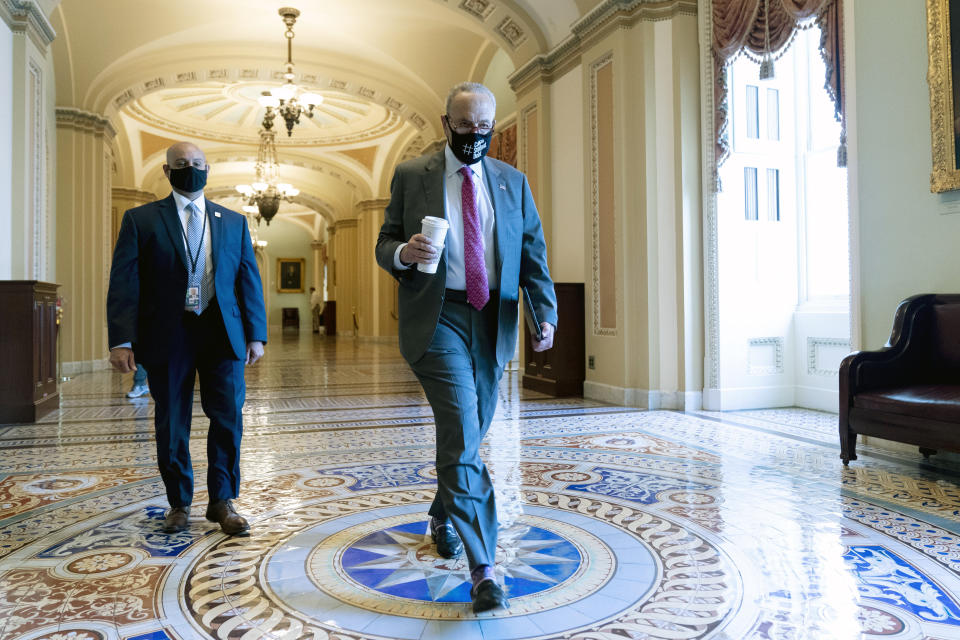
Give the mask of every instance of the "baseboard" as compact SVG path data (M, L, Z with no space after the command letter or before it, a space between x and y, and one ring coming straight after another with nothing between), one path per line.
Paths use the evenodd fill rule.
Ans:
M110 369L109 360L106 358L93 360L65 362L61 363L61 375L66 376L72 376L78 374Z
M701 409L702 404L702 391L678 391L672 392L634 388L627 388L590 381L585 381L583 385L583 396L587 398L618 405L642 408L651 410L664 409L692 411Z
M795 399L796 406L804 408L817 410L835 413L839 412L839 389L825 389L813 387L797 387Z
M795 406L796 400L795 386L780 386L778 387L758 387L723 389L705 389L703 393L703 409L711 411L724 411Z

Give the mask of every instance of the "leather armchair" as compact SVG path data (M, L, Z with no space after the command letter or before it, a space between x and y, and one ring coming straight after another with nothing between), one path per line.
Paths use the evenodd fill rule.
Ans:
M917 445L926 457L940 449L960 451L960 294L920 294L902 301L896 310L891 338L882 350L851 353L841 363L839 374L839 431L842 460L844 464L857 458L855 449L857 433Z

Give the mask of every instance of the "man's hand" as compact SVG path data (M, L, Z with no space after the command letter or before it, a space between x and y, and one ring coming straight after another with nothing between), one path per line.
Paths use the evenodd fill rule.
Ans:
M246 358L245 365L251 365L258 361L264 354L264 344L260 341L252 341L247 343L246 350Z
M534 352L541 352L552 348L553 344L555 328L553 325L547 322L541 322L540 325L543 339L539 341L533 336L531 336L532 348Z
M114 368L122 373L128 373L136 370L136 363L132 349L124 347L119 347L110 350L109 362Z
M420 263L429 264L439 260L439 253L433 242L428 236L419 233L413 235L405 246L401 249L399 257L401 262L407 265L415 263Z

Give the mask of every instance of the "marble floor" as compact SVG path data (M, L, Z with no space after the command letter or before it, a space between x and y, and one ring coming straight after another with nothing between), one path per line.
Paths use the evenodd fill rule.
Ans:
M0 426L0 640L359 639L363 638L484 639L559 638L585 640L659 639L960 639L960 465L863 447L847 469L839 461L835 415L794 409L725 413L640 411L579 399L556 399L520 389L516 371L504 376L499 413L484 450L497 486L502 527L498 571L512 601L510 610L475 617L469 610L466 565L437 557L428 541L425 511L434 489L432 417L420 389L393 344L277 335L262 362L248 370L240 507L254 526L250 538L228 538L201 516L206 494L199 491L188 531L168 536L159 530L166 504L154 460L151 399L126 400L129 377L107 372L79 375L63 385L62 408L34 425ZM203 487L205 418L196 404L193 452L199 487Z

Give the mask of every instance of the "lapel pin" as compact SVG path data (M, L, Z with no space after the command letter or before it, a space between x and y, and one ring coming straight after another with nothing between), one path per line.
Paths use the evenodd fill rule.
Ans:
M506 191L506 188L504 184L500 183L499 185L499 189L502 190Z
M215 217L219 218L221 217L221 213L219 211L215 211L214 216L215 214Z

